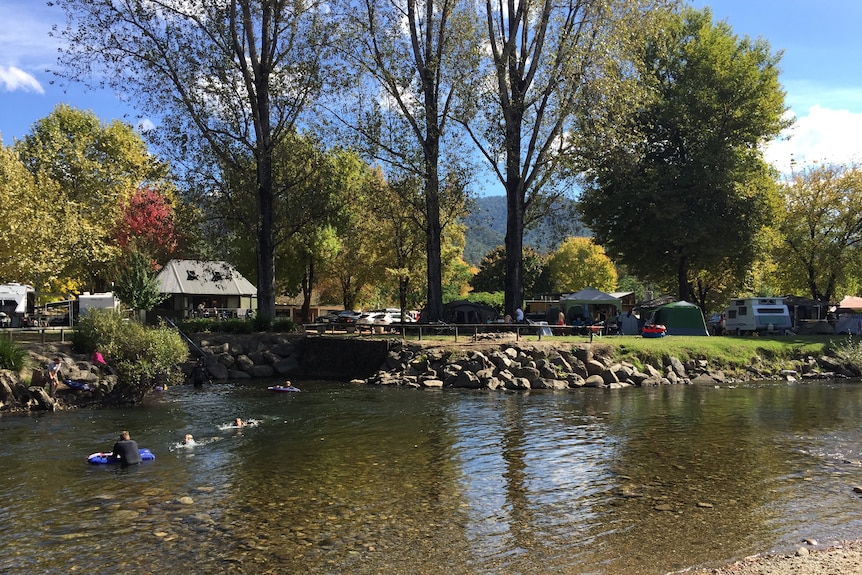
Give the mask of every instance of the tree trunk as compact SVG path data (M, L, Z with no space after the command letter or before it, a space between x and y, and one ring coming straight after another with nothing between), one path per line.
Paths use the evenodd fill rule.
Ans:
M521 160L521 136L520 132L523 116L518 107L507 110L506 127L507 141L506 176L507 226L505 241L506 255L506 265L504 307L505 313L514 318L516 309L523 305L523 241L525 202L524 182L520 172ZM513 101L521 102L520 98L513 97Z
M301 311L301 322L305 323L309 322L310 310L310 305L314 282L315 284L314 271L314 257L309 254L309 261L307 269L302 281L302 285L303 301Z
M678 260L677 268L678 288L678 296L680 300L686 301L690 301L690 296L688 279L687 275L688 269L686 256L681 256Z

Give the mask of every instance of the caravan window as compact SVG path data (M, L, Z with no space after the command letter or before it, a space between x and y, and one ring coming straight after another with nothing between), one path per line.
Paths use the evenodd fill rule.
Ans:
M736 310L730 309L729 309L727 313L727 319L736 319L737 314Z
M772 314L785 315L785 308L764 308L762 307L757 310L761 314Z
M738 310L738 315L741 316L746 316L747 314L747 307L740 307Z

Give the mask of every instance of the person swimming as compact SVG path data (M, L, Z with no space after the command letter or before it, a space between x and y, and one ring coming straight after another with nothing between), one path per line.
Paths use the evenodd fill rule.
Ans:
M182 443L184 446L188 446L195 445L196 443L192 434L186 434L183 439Z

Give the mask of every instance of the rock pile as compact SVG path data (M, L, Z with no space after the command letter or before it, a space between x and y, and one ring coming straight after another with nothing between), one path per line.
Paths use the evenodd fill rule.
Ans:
M526 343L502 343L498 347L490 346L480 350L466 350L429 348L416 344L403 342L390 350L385 366L370 378L353 382L383 385L402 385L431 388L443 387L497 390L563 389L584 387L613 388L678 384L721 384L729 381L721 370L712 370L705 360L693 360L685 363L671 356L663 365L638 367L627 361L615 361L606 353L607 349L586 344L575 344L569 347L559 346L544 346ZM797 374L794 370L785 370L779 377L790 381Z
M47 364L52 360L38 351L30 351L31 364L39 367L32 369L29 385L18 374L8 371L0 371L0 411L54 411L73 406L87 405L97 403L112 391L116 382L116 376L102 373L100 369L85 359L51 349L51 357L59 355L63 361L58 378L60 382L58 389L54 392L47 374Z

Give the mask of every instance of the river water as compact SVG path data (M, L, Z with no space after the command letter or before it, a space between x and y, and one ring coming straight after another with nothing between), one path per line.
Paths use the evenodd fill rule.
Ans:
M662 574L694 566L709 566L758 552L790 550L807 538L823 544L862 535L862 500L852 487L862 484L862 384L763 384L721 388L685 386L512 394L458 390L428 391L315 381L301 382L302 393L272 394L260 380L196 388L176 387L153 397L142 407L119 410L81 410L0 418L0 523L3 529L0 574L62 573L411 574ZM129 468L87 465L87 454L109 449L123 428L157 459ZM236 416L260 422L255 427L225 428ZM190 449L177 445L187 432L200 442Z

